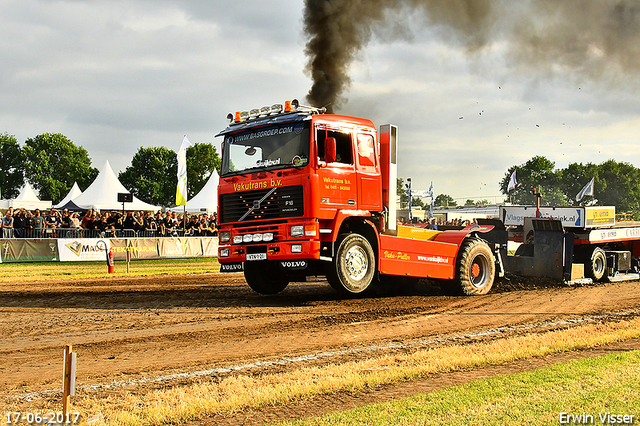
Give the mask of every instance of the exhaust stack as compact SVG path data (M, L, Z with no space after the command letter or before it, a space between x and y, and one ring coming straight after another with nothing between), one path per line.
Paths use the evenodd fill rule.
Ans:
M383 205L388 210L388 216L386 228L390 230L396 230L397 216L396 218L397 210L397 141L398 129L396 125L387 124L380 127L380 151L382 179Z

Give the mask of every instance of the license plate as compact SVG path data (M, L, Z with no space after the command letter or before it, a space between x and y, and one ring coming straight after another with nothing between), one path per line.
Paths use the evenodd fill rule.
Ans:
M246 255L246 259L247 261L266 260L267 258L267 253L257 253L253 254L248 254Z

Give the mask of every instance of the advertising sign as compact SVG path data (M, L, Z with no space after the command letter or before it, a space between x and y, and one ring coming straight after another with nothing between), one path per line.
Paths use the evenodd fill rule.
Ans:
M76 239L58 239L58 250L61 261L106 261L106 254L111 247L109 239L80 238Z
M2 239L0 242L0 256L3 262L7 263L14 262L37 262L58 261L59 259L56 240L52 239Z
M205 257L218 257L218 237L211 237L209 238L203 238L201 239L203 255Z
M202 257L203 255L200 239L196 238L167 238L163 239L158 239L158 251L161 257Z
M110 239L111 246L114 250L115 261L126 260L126 256L127 250L130 254L130 260L149 259L159 259L157 239L149 238L129 238L125 239Z
M561 221L564 227L585 227L585 219L584 207L540 207L540 213L542 218L550 218ZM536 206L502 206L500 209L500 218L506 226L523 226L525 217L536 217Z
M592 207L586 207L586 226L589 227L613 225L615 224L615 207L605 207L596 206Z

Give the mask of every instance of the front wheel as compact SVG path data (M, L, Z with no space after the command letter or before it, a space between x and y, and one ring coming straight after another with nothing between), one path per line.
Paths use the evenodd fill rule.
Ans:
M493 284L495 276L495 259L491 250L485 242L480 240L469 240L464 242L460 249L458 258L457 271L457 282L461 293L465 295L483 295L489 292Z
M249 287L258 293L266 295L276 294L282 291L288 286L289 282L288 278L284 275L282 271L277 268L276 264L266 261L259 261L255 262L244 262L244 275Z
M327 279L332 287L341 293L356 294L364 292L372 283L375 272L376 261L374 252L369 242L362 236L358 234L347 234L341 242L336 252L335 258L327 272Z

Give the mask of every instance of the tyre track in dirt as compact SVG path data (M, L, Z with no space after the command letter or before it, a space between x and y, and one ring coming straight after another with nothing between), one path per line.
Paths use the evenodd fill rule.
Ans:
M59 387L62 347L71 343L78 354L77 384L82 385L178 373L375 344L465 333L512 325L519 325L634 309L640 306L640 283L632 282L576 287L555 286L540 289L503 281L492 294L479 297L453 297L440 295L438 289L425 283L400 294L340 300L324 281L291 284L281 295L270 297L256 295L247 288L240 274L202 276L174 276L58 282L47 285L28 283L0 287L0 386L5 397Z

